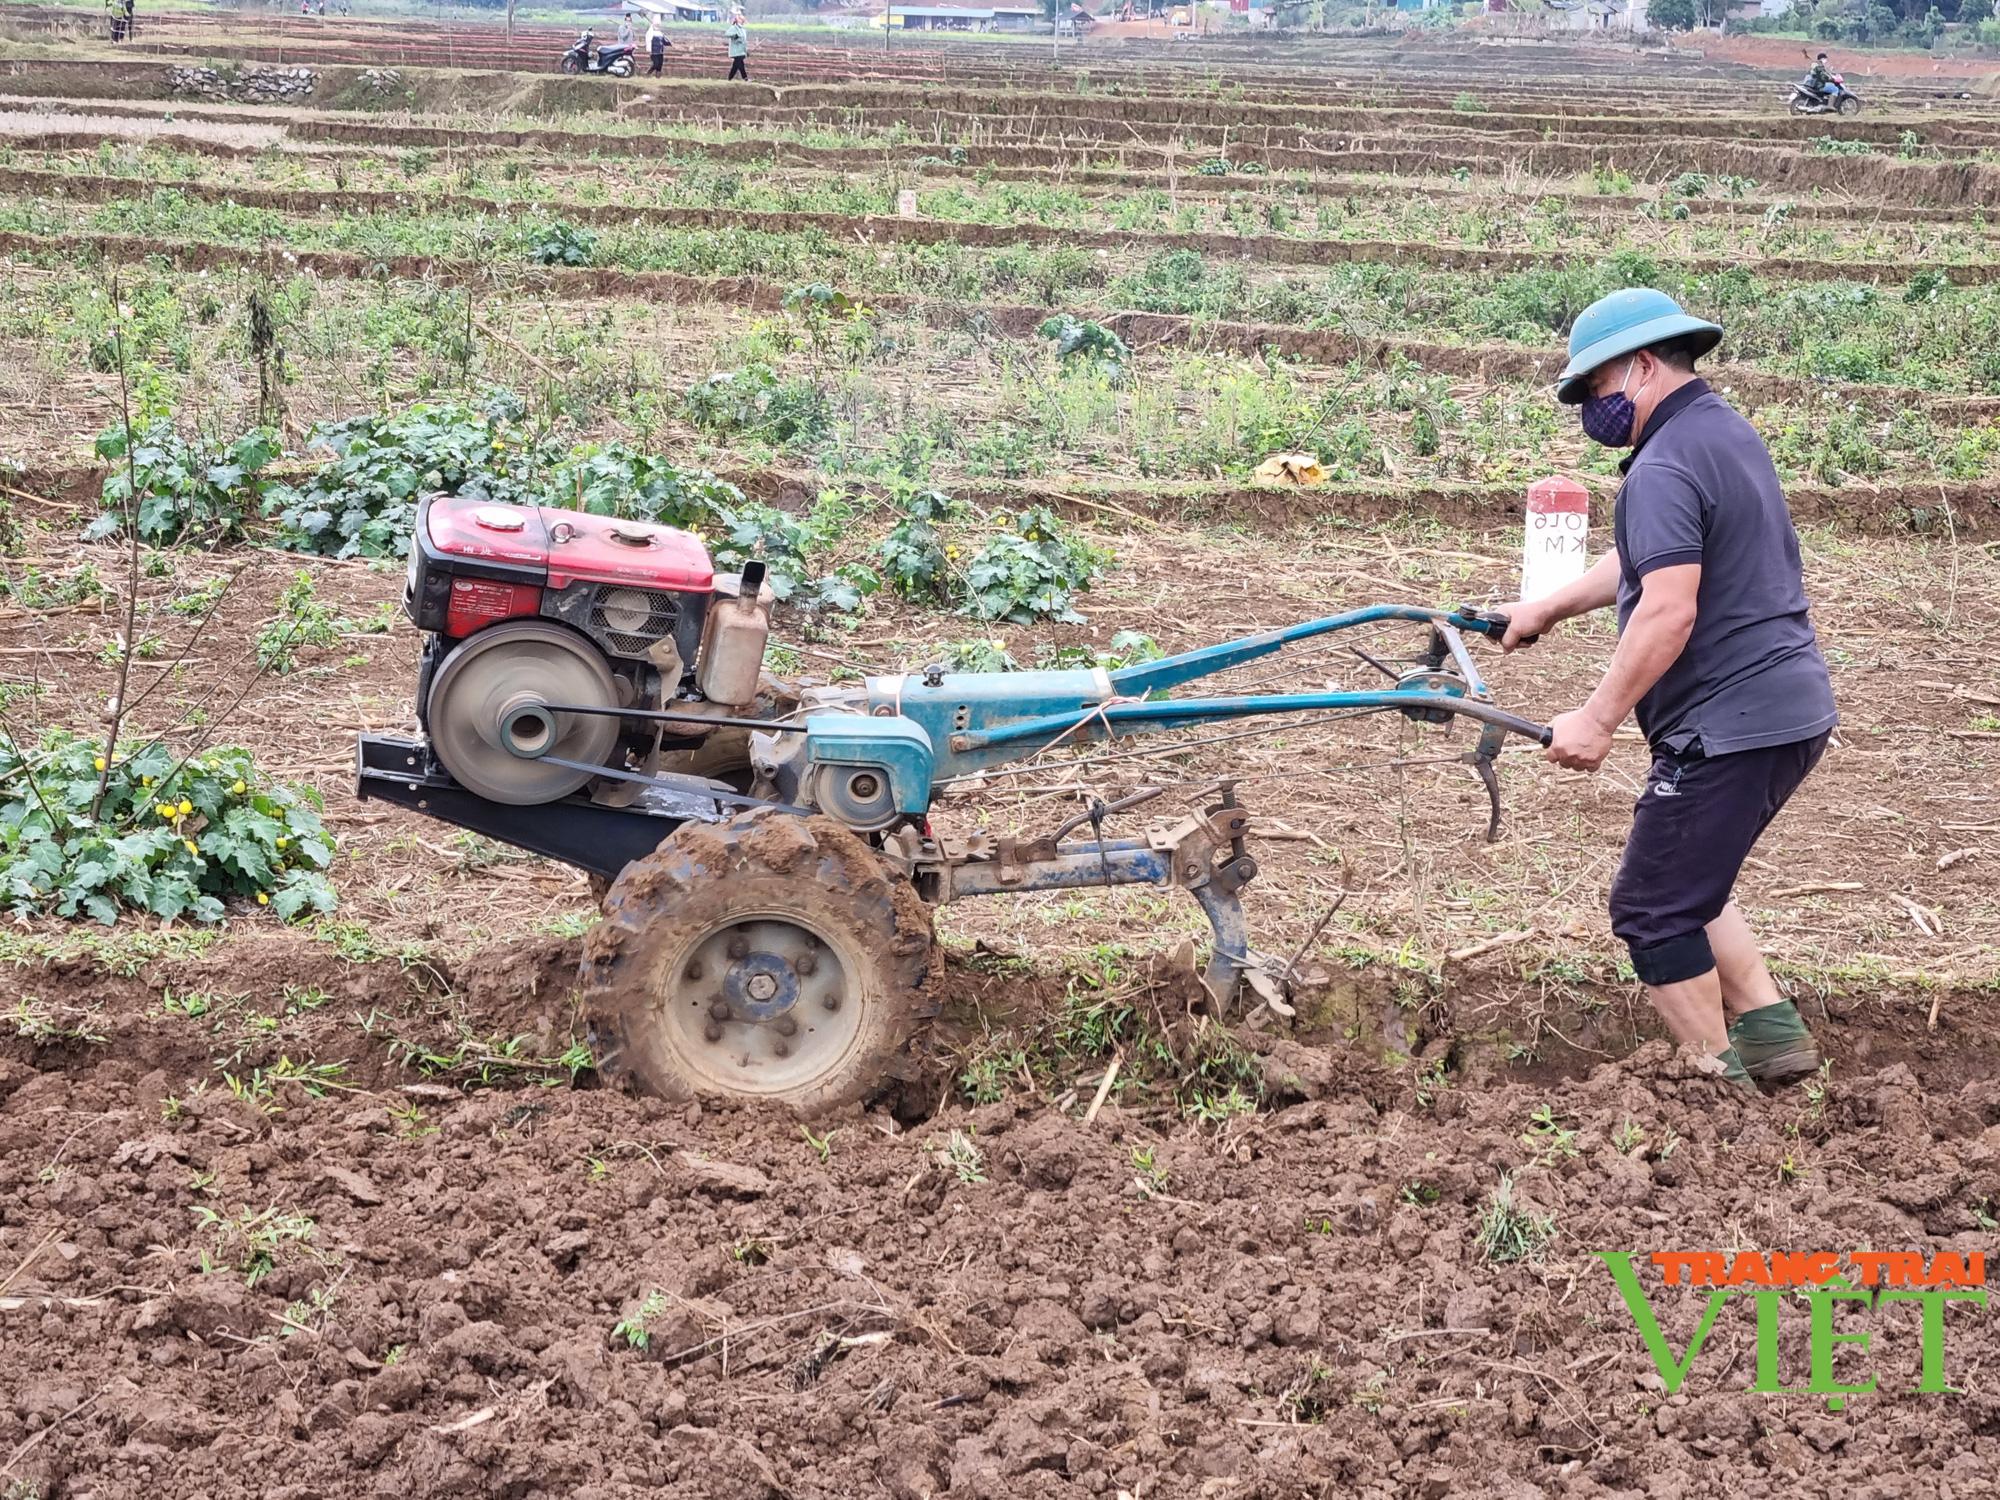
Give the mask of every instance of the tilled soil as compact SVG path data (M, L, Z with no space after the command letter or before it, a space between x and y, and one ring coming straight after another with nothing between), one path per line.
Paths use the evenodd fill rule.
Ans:
M1278 1109L1216 1129L1158 1128L1112 1099L1087 1125L1033 1098L897 1122L885 1113L819 1122L643 1101L614 1090L517 1086L467 1094L421 1082L357 1043L352 1093L280 1088L276 1114L197 1082L217 1041L137 980L91 979L107 1044L5 1042L0 1054L0 1362L0 1463L43 1500L226 1496L772 1497L1980 1495L2000 1468L1994 1346L1983 1312L1954 1306L1946 1321L1948 1396L1915 1396L1916 1315L1881 1312L1870 1360L1884 1391L1836 1412L1809 1396L1750 1396L1754 1320L1741 1305L1726 1311L1681 1393L1668 1396L1595 1250L1988 1248L1986 1205L2000 1197L2000 1084L1925 1087L1906 1065L1839 1077L1820 1100L1727 1098L1657 1043L1550 1090L1501 1075L1465 1076L1425 1098L1353 1049L1259 1040ZM333 1003L277 1025L320 1058L349 1027L344 1006L421 1007L422 975L317 968L294 947L232 944L235 973L261 992L286 962ZM553 974L574 950L505 950L453 977L483 1025L547 1026ZM1474 1239L1504 1173L1522 1212L1553 1216L1554 1239L1529 1261L1494 1263ZM1702 1312L1700 1297L1647 1284L1677 1355ZM1805 1322L1787 1315L1781 1353L1791 1385L1805 1383ZM43 976L79 998L86 975ZM1834 1368L1850 1384L1865 1370L1845 1353Z

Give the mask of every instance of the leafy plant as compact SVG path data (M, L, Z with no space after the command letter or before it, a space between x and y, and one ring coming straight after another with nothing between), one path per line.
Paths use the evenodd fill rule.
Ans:
M1120 336L1095 321L1078 319L1067 313L1048 318L1037 329L1041 337L1055 341L1057 360L1098 365L1110 376L1114 385L1122 383L1131 355L1131 349Z
M212 1240L217 1256L245 1275L246 1285L253 1287L274 1269L286 1246L295 1245L309 1248L316 1233L316 1223L303 1213L280 1211L275 1204L253 1213L246 1208L233 1216L225 1216L209 1206L194 1206L197 1229ZM203 1270L212 1269L214 1262L206 1249L202 1254Z
M17 581L0 576L0 596L8 597L23 608L35 610L63 608L105 599L109 592L101 581L95 563L84 563L68 574L50 578L32 565L27 566Z
M259 773L247 749L216 748L182 764L164 744L153 743L113 768L99 818L89 816L101 765L96 743L57 729L25 753L12 740L0 740L0 889L0 908L20 914L84 915L110 926L124 908L170 920L220 921L228 896L250 897L290 921L308 911L331 911L335 896L323 872L334 857L334 841L319 820L316 795L279 786Z
M588 266L594 262L598 240L594 233L562 220L533 227L528 233L525 248L527 258L535 264L550 266Z
M268 486L261 473L280 450L275 432L257 428L224 446L182 437L167 419L156 418L128 434L123 424L105 430L97 438L94 451L111 466L102 488L104 511L84 530L84 541L97 541L122 533L129 510L142 540L157 547L182 542L210 545L239 538Z
M255 643L258 666L284 676L297 666L296 654L302 647L328 647L338 643L340 630L349 623L337 617L332 607L318 598L311 574L301 568L280 597L278 613L262 627Z
M666 1310L667 1300L665 1292L654 1290L647 1294L637 1307L623 1316L612 1328L611 1337L615 1340L622 1340L631 1348L643 1351L650 1350L652 1336L650 1325Z
M420 498L430 493L465 494L496 501L532 503L553 459L547 440L525 433L519 425L524 409L511 393L493 392L483 409L463 403L419 403L399 413L353 417L314 428L308 446L327 450L333 457L304 487L275 486L265 500L265 512L276 517L280 546L339 557L401 557L407 549Z
M942 1151L943 1164L962 1184L973 1185L985 1182L983 1154L970 1133L953 1127Z
M1479 98L1468 91L1461 91L1452 101L1451 107L1454 112L1466 114L1482 114L1487 112L1487 108Z
M963 506L939 490L921 489L900 498L901 516L879 547L877 555L890 588L905 598L943 603L950 596L949 552L938 530L940 525L963 515Z
M618 443L580 445L555 466L548 487L550 501L601 515L628 517L695 530L707 529L745 502L742 490L708 471L683 468L657 456L638 452Z
M1043 617L1076 624L1083 618L1073 607L1073 595L1088 588L1099 575L1108 557L1101 550L1068 536L1058 518L1046 507L1035 507L1014 515L1008 530L985 545L965 569L966 604L959 611L983 619L1027 623Z
M750 436L780 448L808 449L823 440L832 423L832 407L823 388L805 379L781 377L770 365L758 362L738 370L715 373L688 389L683 403L690 423L707 431Z

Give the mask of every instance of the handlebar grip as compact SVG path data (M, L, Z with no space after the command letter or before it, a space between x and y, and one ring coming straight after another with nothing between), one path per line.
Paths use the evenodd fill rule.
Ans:
M1479 717L1485 722L1498 725L1510 732L1533 740L1545 749L1552 743L1553 733L1551 727L1498 710L1480 713Z

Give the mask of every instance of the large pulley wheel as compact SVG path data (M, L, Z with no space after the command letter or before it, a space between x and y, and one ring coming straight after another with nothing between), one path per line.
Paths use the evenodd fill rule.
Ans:
M619 707L614 678L602 657L585 639L556 624L527 619L494 626L467 638L446 655L434 676L425 715L432 750L456 781L482 798L514 806L555 801L583 787L593 774L551 763L545 756L594 765L606 764L617 742L618 719L611 715L543 712L540 705L570 704L606 708Z
M897 1074L917 1022L934 1010L922 997L932 943L930 910L863 840L830 820L758 808L719 825L684 824L652 854L627 866L612 886L585 947L580 994L601 1071L667 1098L728 1097L763 1099L813 1113L867 1097Z

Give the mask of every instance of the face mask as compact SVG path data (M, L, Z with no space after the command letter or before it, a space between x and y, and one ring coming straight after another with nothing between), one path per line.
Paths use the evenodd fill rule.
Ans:
M1637 409L1623 387L1629 383L1633 366L1628 364L1627 374L1619 390L1608 395L1587 397L1580 405L1580 421L1585 435L1601 445L1612 448L1624 447L1632 443Z

